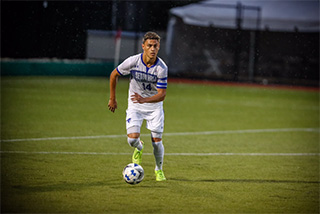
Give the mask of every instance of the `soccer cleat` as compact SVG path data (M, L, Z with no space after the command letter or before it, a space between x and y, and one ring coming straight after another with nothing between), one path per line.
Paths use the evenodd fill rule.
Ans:
M162 170L156 170L155 173L156 177L156 181L165 181L166 179Z
M135 147L134 152L132 158L132 162L137 164L141 165L142 160L142 156L144 145L143 141L141 141L142 145L142 150L140 151L136 148Z

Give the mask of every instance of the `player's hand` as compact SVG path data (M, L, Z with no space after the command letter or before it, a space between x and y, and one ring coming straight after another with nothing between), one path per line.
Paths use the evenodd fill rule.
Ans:
M132 96L131 94L131 100L135 103L140 103L140 104L144 103L144 98L140 95L136 93L135 92Z
M109 99L108 107L110 111L114 113L117 108L117 101L113 99Z

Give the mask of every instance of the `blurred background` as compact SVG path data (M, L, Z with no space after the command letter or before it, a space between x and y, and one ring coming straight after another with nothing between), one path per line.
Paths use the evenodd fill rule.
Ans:
M161 1L124 1L115 0L111 1L1 1L1 75L69 75L108 76L115 66L131 55L141 52L141 39L146 31L156 31L161 37L161 48L159 55L169 65L169 74L171 78L205 79L221 81L258 83L266 85L271 84L300 85L306 86L319 87L319 0L301 1L294 0L278 1L249 0Z

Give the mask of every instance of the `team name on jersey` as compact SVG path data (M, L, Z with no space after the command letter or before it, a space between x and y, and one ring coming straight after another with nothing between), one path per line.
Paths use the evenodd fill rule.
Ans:
M137 81L141 82L156 83L157 83L157 79L158 79L156 75L151 74L136 70L132 70L130 71L131 75L131 78L133 78Z

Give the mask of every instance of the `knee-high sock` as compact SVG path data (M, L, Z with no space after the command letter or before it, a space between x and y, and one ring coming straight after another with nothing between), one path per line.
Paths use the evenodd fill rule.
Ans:
M155 170L161 170L159 169L163 170L162 169L164 154L164 147L162 141L158 142L152 142L153 148L154 148L153 151L155 159L156 167L155 165Z
M128 136L127 141L128 139L128 144L133 147L139 149L137 150L141 151L143 147L142 146L142 142L141 144L140 138L129 138Z

